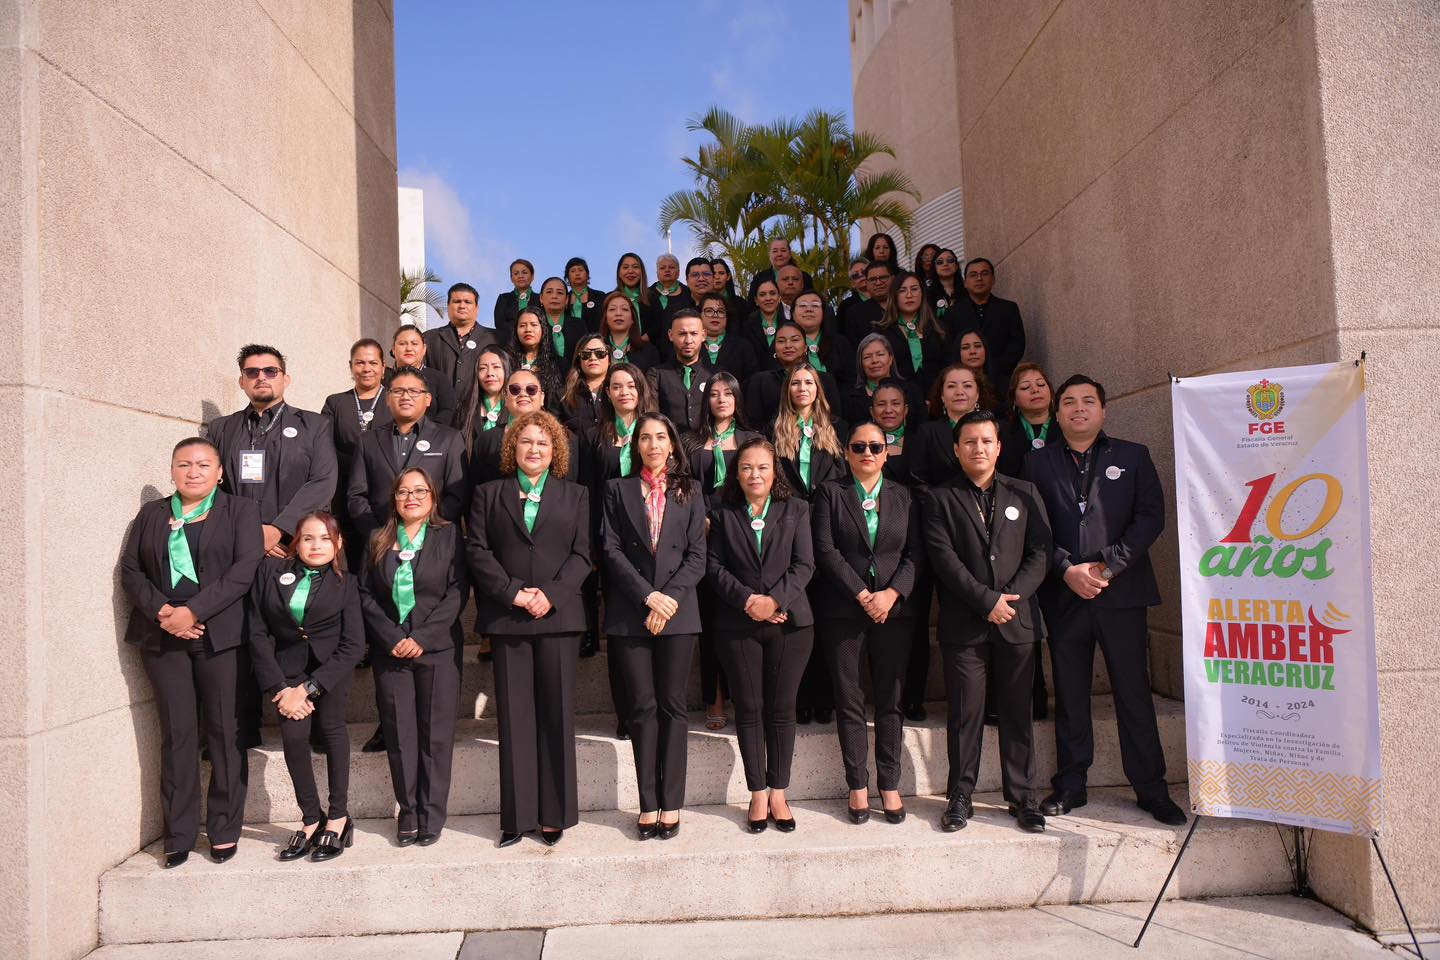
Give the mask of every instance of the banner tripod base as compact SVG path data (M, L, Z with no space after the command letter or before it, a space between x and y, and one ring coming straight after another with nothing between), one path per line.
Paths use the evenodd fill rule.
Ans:
M1132 946L1139 947L1182 860L1195 831L1203 817L1197 814L1193 818L1182 844L1139 933ZM1295 836L1296 852L1294 871L1296 886L1295 895L1311 899L1318 899L1308 884L1308 845L1301 830L1296 828ZM1424 956L1393 877L1376 838L1372 838L1372 844L1410 936L1417 959L1424 960Z

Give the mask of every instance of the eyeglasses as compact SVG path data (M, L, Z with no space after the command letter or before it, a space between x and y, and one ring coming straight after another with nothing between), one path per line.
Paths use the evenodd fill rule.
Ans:
M417 388L392 388L390 392L397 398L418 398L430 393L429 389Z
M868 282L875 283L879 283L888 282L891 278L891 274L887 273L876 273L867 275Z
M264 367L248 367L243 369L242 372L245 378L252 381L259 379L262 376L267 379L275 379L279 377L282 372L281 368L274 366L268 366Z
M418 500L422 500L427 498L431 495L431 491L427 488L423 487L415 488L401 488L395 491L395 499L401 501L413 498Z
M582 360L597 360L604 359L607 355L607 350L603 348L592 348L577 351L577 357Z
M862 272L857 272L849 274L851 281L857 282L865 280L867 276Z
M532 397L536 396L540 391L540 387L535 384L511 384L507 386L508 393L513 397L527 396Z
M993 271L986 269L972 270L966 272L967 278L980 278L993 276Z
M702 311L702 317L715 319L718 318L724 318L727 316L727 312L723 309L710 309Z
M849 448L851 452L858 455L862 455L868 452L873 455L878 455L886 451L886 445L882 442L863 442L858 441L849 443Z

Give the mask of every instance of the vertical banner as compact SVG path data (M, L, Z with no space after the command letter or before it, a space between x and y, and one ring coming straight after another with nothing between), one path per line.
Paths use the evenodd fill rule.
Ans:
M1192 809L1199 815L1249 818L1370 837L1380 832L1381 768L1370 558L1369 495L1363 366L1349 362L1172 379L1189 778Z

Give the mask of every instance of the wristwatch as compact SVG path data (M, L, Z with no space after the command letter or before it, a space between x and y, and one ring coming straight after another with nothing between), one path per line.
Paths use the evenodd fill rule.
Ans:
M304 687L308 698L314 700L319 698L323 692L319 686L312 680L307 680Z

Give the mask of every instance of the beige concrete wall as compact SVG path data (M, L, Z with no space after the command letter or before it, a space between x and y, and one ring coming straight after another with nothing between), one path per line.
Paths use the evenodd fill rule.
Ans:
M291 400L313 408L345 382L345 347L362 332L388 327L397 301L393 32L388 2L173 0L0 0L0 288L5 340L20 347L0 373L0 417L15 426L19 441L0 446L0 498L11 535L0 549L0 569L15 624L0 637L0 798L7 812L0 872L0 957L75 957L95 946L98 875L158 835L158 730L139 659L120 640L127 609L116 580L116 560L127 523L141 502L168 489L168 448L216 413L240 406L233 353L250 339L271 341L287 353L295 380Z
M1162 476L1174 476L1167 372L1197 373L1349 357L1369 349L1372 493L1389 855L1414 919L1440 925L1440 890L1425 788L1440 779L1440 757L1427 715L1440 690L1440 675L1427 655L1440 624L1421 576L1404 574L1417 547L1440 539L1440 493L1433 479L1434 441L1417 427L1440 415L1436 391L1440 289L1440 237L1431 214L1439 197L1440 18L1428 0L1386 2L1197 0L1137 8L1101 0L1035 0L1013 4L956 0L899 6L890 31L956 31L959 156L905 140L900 166L928 171L949 162L964 185L967 254L995 260L998 292L1021 303L1034 354L1059 378L1082 369L1108 384L1112 432L1151 444ZM1314 883L1323 896L1373 928L1395 929L1400 918L1365 844L1321 835L1316 848ZM881 35L857 71L856 108L859 124L894 140L906 126L883 109L893 89L912 89L919 72ZM1182 695L1178 604L1171 602L1152 615L1153 677L1158 691ZM1173 527L1154 551L1166 596L1179 597Z

